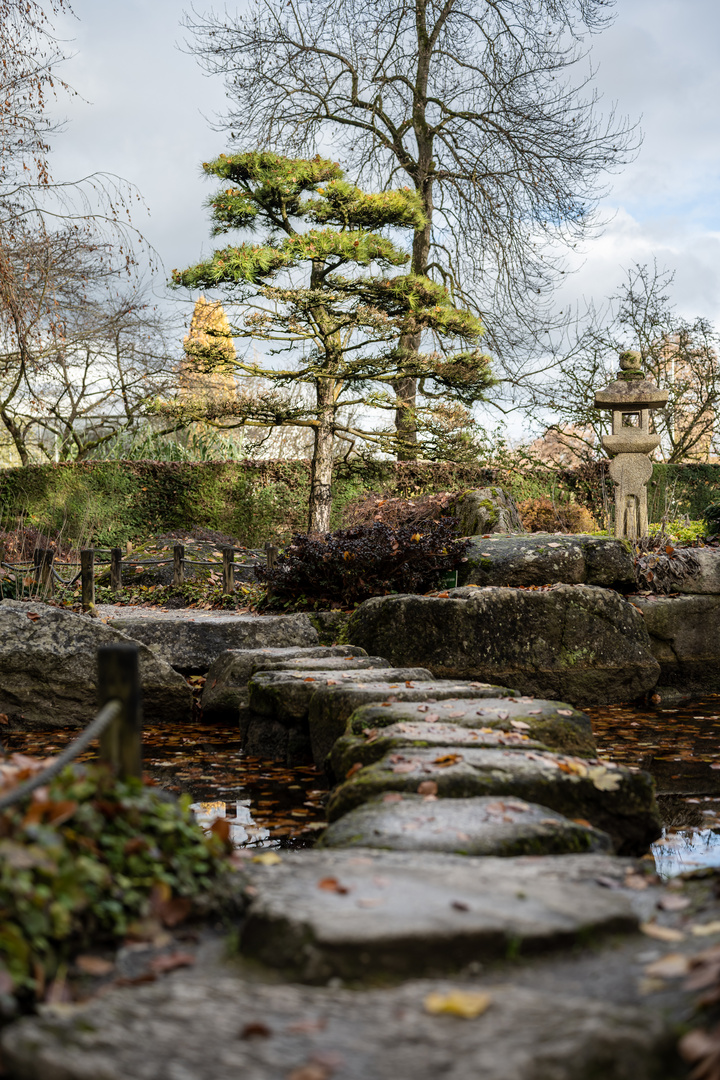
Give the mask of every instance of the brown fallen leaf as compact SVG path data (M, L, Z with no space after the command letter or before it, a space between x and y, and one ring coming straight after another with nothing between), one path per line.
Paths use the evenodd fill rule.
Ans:
M697 1066L691 1074L691 1080L717 1080L720 1076L720 1026L709 1032L702 1029L697 1029L686 1034L679 1040L678 1047L681 1056L687 1061Z
M436 782L431 780L425 780L418 784L417 793L425 796L432 795L437 795L438 790L438 786Z
M169 972L178 968L193 966L195 963L195 955L185 952L179 952L175 953L161 955L153 958L150 963L150 970L157 974L161 974Z
M261 1021L253 1021L245 1024L240 1033L240 1038L244 1040L256 1037L266 1038L272 1036L272 1030L266 1024Z
M454 990L444 994L435 992L426 996L424 1000L425 1010L433 1015L446 1014L454 1015L466 1019L473 1019L483 1014L491 1004L491 996L485 993Z
M362 769L363 766L361 762L355 762L348 770L345 775L346 779L349 779Z
M390 792L386 792L382 798L382 803L397 803L403 801L403 797L400 793Z
M317 887L322 890L327 891L334 892L342 895L346 894L350 891L348 887L343 885L334 877L327 877L318 881Z
M463 755L456 753L445 754L434 759L434 764L443 767L448 767L463 761Z
M328 1080L332 1075L332 1070L329 1066L317 1063L310 1063L292 1071L291 1073L287 1074L287 1080Z
M77 956L75 960L76 967L84 974L100 977L109 974L114 968L114 963L103 957L88 954Z

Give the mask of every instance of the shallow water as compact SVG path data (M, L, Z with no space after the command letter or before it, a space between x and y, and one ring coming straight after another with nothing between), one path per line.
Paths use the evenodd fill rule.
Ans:
M318 830L323 827L327 785L323 773L311 765L290 768L243 754L236 726L186 725L147 727L144 732L144 769L158 784L176 794L189 793L198 820L209 825L218 817L228 817L236 846L299 847L311 845ZM585 710L591 717L601 755L622 764L650 771L655 778L665 825L664 836L652 848L658 872L664 877L707 866L720 866L720 696L712 696L674 708L621 705ZM2 739L7 752L20 751L41 756L55 753L79 734L76 728L27 733L7 733ZM97 751L91 748L80 760L93 760Z
M654 776L665 827L662 838L652 847L658 873L665 877L709 866L720 866L720 696L713 695L675 708L621 705L585 710L592 719L600 754L624 765L646 769Z

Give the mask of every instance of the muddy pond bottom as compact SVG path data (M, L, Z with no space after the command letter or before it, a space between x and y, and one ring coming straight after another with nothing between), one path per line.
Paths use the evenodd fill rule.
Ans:
M237 725L187 725L146 727L143 732L143 769L160 787L176 795L187 794L192 798L192 807L200 824L209 827L218 817L229 820L232 841L239 847L302 847L311 845L318 831L325 827L324 801L328 791L324 773L311 765L288 768L277 763L246 756L241 748ZM20 752L40 756L56 754L79 735L76 728L4 734L3 744L7 753ZM97 753L96 745L77 759L81 761L95 760Z
M651 773L656 781L658 800L664 823L663 836L652 847L658 874L665 878L707 867L720 867L720 695L713 695L672 708L635 706L627 704L583 709L591 717L600 755L620 764L643 769Z

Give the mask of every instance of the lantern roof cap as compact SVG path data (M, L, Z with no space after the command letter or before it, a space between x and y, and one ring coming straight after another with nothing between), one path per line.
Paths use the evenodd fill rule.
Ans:
M646 377L642 370L640 352L625 351L619 354L620 368L617 380L595 393L595 407L603 409L622 409L661 408L666 405L669 396L668 391L659 389L654 382Z

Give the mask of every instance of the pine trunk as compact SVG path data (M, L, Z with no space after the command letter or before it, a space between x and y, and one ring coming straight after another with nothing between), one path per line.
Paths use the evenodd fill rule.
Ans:
M311 482L308 529L308 533L324 533L329 531L332 500L331 486L333 461L332 456L334 433L333 419L334 415L334 385L331 379L319 379L317 387L317 411L318 423L314 433L314 450L311 468Z

